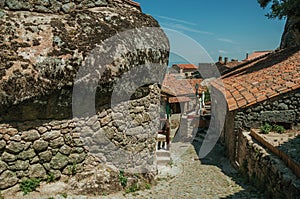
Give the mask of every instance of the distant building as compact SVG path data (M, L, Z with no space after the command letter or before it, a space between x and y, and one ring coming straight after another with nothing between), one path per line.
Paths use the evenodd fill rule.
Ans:
M172 69L173 69L177 72L182 75L182 76L191 77L193 73L197 72L198 68L196 65L192 64L174 64L173 66L172 64Z
M234 59L233 59L230 61L228 61L228 57L226 57L225 56L224 61L222 56L219 56L218 63L217 61L216 65L220 73L222 74L228 70L237 66L243 63L244 62L239 62L238 60Z
M246 57L243 61L250 61L255 59L260 58L269 54L273 52L272 50L269 50L265 51L256 51L251 54L248 54L247 52Z
M173 74L168 74L170 75L166 75L162 85L162 95L167 97L171 107L173 113L187 112L192 109L195 108L196 102L196 88L198 88L197 93L200 94L208 88L201 86L202 79L181 79L177 77Z

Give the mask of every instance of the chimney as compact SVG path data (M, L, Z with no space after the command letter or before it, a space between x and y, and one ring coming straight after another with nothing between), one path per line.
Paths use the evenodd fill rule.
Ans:
M225 66L228 62L228 57L225 57L224 60L224 61Z
M220 64L223 60L222 56L219 56L218 61Z

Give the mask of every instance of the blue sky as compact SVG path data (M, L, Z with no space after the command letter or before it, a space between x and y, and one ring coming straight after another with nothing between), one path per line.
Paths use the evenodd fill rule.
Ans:
M208 53L215 62L220 54L221 55L230 59L237 59L241 60L245 58L246 54L258 50L271 50L275 49L279 46L282 33L284 29L285 20L269 19L264 16L269 10L260 8L256 0L194 0L177 1L175 0L135 0L141 4L143 12L151 15L159 22L162 27L178 31L191 38L201 45ZM177 63L182 61L176 56L171 56L170 63ZM194 49L190 49L192 53Z

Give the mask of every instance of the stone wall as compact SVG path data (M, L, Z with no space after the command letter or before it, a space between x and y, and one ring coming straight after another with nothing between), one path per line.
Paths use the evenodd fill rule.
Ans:
M266 194L266 198L281 198L294 199L299 198L300 194L300 179L295 176L290 169L288 169L282 161L277 157L269 153L261 146L254 141L249 134L245 132L240 132L238 139L238 155L237 160L241 173Z
M98 113L94 116L80 119L76 118L68 120L41 120L22 122L2 123L0 126L0 189L5 189L17 184L23 179L35 177L43 180L47 180L47 176L53 175L56 180L63 178L74 178L77 180L70 180L70 186L77 189L80 193L87 193L94 188L99 193L106 191L108 193L120 189L120 183L118 179L118 170L124 170L130 172L143 173L149 175L153 174L152 179L156 171L155 149L156 143L156 135L158 124L160 102L159 87L155 85L150 86L150 93L145 97L138 99L120 103L112 109L108 109ZM91 172L101 173L108 181L95 181L95 179L91 179ZM104 184L119 185L115 187L104 186ZM110 170L110 173L105 175L106 170Z
M291 179L297 179L287 167L276 157L270 154L262 147L255 143L250 136L241 131L248 131L252 128L260 128L265 122L282 125L288 128L299 128L300 118L300 90L296 90L288 93L243 109L231 111L227 113L224 129L221 136L221 141L224 143L228 157L233 165L240 170L258 187L266 190L269 195L268 197L281 198L294 198L299 195L299 179L295 185L292 183Z
M300 123L300 90L298 90L284 95L280 95L280 96L270 100L267 100L263 102L245 109L238 112L235 117L235 124L236 128L241 128L249 130L251 128L258 128L266 122L271 123L277 123L292 127Z
M246 108L239 110L235 110L227 113L224 129L221 136L221 140L225 145L227 152L229 158L234 165L238 154L237 145L237 139L239 135L240 129L246 130L250 130L252 128L259 128L266 122L273 124L275 123L281 125L282 125L286 128L299 128L300 120L300 90L296 90L287 94L276 97L270 100L265 100L265 101Z

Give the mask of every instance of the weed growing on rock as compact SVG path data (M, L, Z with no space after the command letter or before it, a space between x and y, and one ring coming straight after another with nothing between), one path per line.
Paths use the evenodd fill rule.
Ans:
M285 132L285 128L283 126L277 125L273 125L273 130L276 132L281 134Z
M128 179L125 175L124 177L124 171L122 170L120 170L119 177L120 182L123 188L127 186L127 183Z
M60 194L63 198L67 198L67 193L62 193Z
M139 187L137 183L136 183L132 185L131 185L128 190L127 188L125 192L128 194L128 193L132 193L138 191L139 189Z
M77 165L78 164L74 163L69 167L68 166L68 171L70 175L75 175L77 172Z
M272 126L268 123L265 123L264 125L260 127L260 131L261 129L262 133L266 134L270 134L268 133L272 130Z
M49 173L47 176L47 181L45 182L50 183L55 181L55 177L53 173Z
M20 189L24 194L25 195L36 190L37 186L38 188L40 184L40 179L32 178L31 179L27 179L22 181L20 185Z

